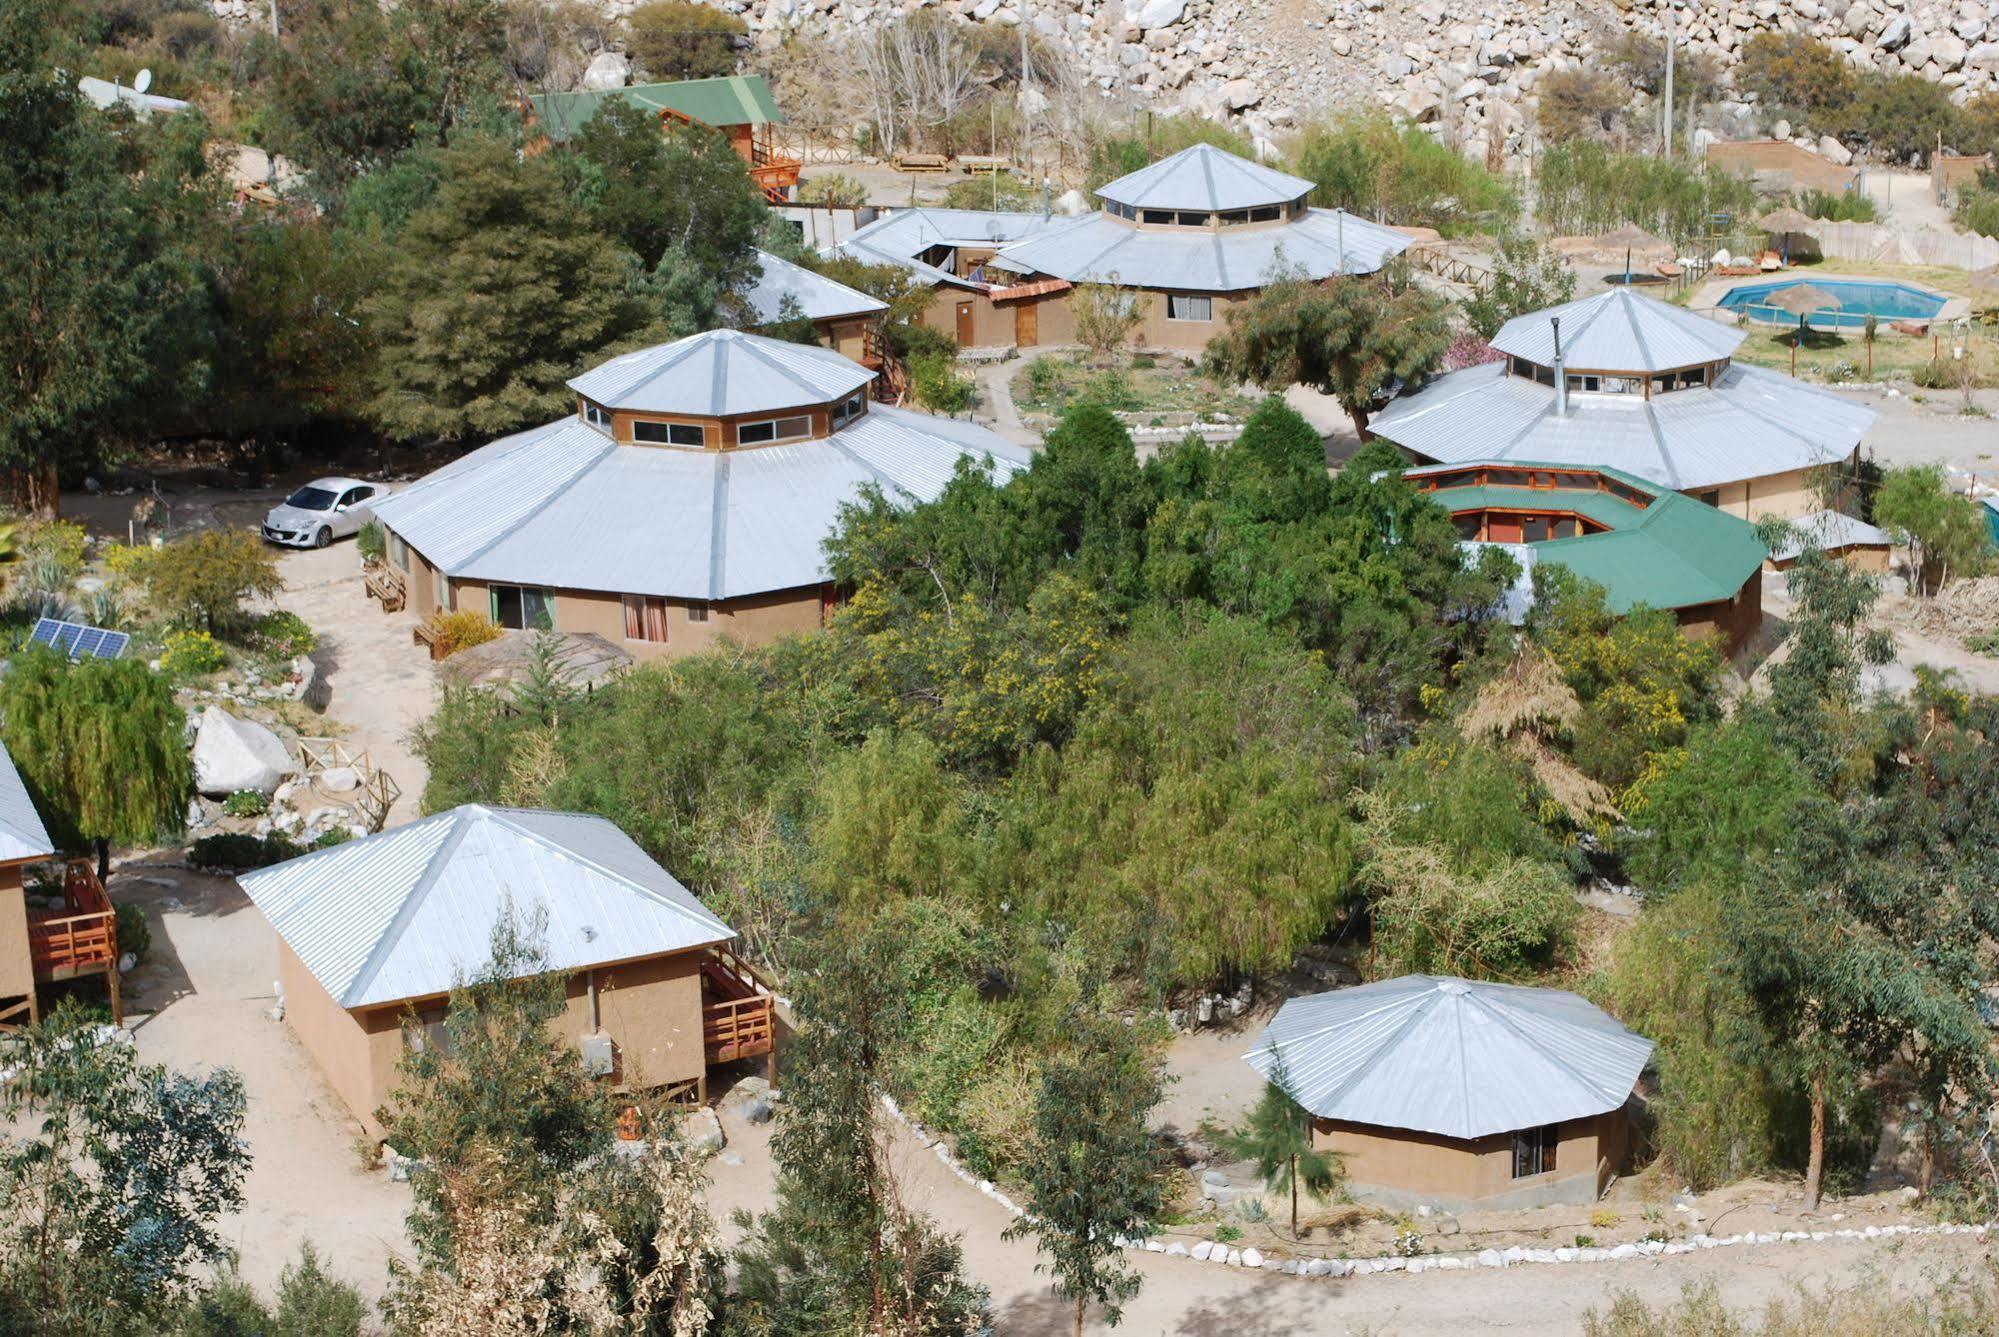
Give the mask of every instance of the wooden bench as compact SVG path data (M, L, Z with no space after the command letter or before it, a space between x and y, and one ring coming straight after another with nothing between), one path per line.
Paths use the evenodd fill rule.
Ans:
M369 598L380 600L385 614L400 611L406 604L406 591L402 578L389 567L375 567L367 570L364 575L364 587Z
M428 621L421 621L412 626L412 643L426 647L432 660L440 659L438 629Z
M907 173L932 172L945 172L949 170L949 161L944 155L915 153L897 155L892 164L896 170Z

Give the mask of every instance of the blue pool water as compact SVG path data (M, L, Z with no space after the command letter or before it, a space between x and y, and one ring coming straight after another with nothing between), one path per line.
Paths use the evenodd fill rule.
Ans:
M1781 290L1808 283L1834 296L1839 306L1809 316L1809 324L1814 329L1862 328L1869 312L1882 322L1899 319L1935 319L1947 300L1941 295L1906 285L1889 282L1792 278L1775 282L1737 286L1722 297L1719 306L1741 312L1744 317L1768 323L1797 324L1797 314L1767 304Z

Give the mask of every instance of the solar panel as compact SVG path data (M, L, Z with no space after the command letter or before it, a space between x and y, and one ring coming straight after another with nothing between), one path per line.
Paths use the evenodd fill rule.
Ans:
M63 651L73 660L88 657L115 659L121 657L130 641L130 636L126 633L43 617L38 620L30 636L32 642L49 645Z

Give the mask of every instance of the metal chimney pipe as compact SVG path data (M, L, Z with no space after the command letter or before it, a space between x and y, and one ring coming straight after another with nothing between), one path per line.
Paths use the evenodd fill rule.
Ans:
M1555 392L1555 405L1557 416L1566 416L1568 408L1568 398L1564 360L1561 346L1559 318L1551 318L1551 325L1553 332L1554 354L1552 368Z

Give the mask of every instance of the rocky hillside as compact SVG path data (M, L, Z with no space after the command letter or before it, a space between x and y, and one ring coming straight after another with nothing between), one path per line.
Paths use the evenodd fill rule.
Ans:
M1516 154L1527 147L1536 80L1551 69L1588 64L1633 30L1652 36L1664 31L1661 0L1417 0L938 0L975 23L1030 26L1056 48L1073 54L1106 96L1157 110L1239 116L1252 133L1272 136L1309 113L1336 106L1384 103L1423 122L1441 122L1461 144ZM1914 72L1951 88L1959 101L1999 86L1999 0L1691 0L1676 10L1681 35L1728 71L1739 59L1743 42L1762 30L1802 32L1822 39L1862 68ZM841 34L884 22L926 0L711 0L746 20L762 42L775 43L788 34ZM1751 109L1726 92L1704 118L1737 131L1748 128Z

